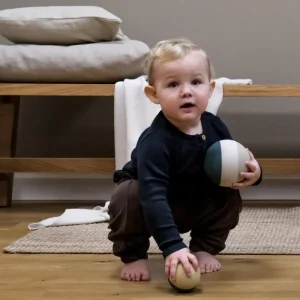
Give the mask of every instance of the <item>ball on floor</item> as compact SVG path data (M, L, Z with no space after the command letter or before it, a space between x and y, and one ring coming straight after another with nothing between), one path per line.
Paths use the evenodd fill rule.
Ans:
M196 272L194 269L192 265L191 266L191 273L190 277L187 276L184 269L182 264L178 264L176 274L176 280L174 281L171 279L168 280L172 288L176 291L180 293L188 293L193 291L200 282L201 276L200 270L199 268Z
M239 182L243 179L240 175L241 172L247 172L247 167L245 162L250 160L250 156L248 150L240 143L236 141L227 139L216 142L208 148L204 161L204 168L207 175L214 184L225 187L229 187L234 183Z

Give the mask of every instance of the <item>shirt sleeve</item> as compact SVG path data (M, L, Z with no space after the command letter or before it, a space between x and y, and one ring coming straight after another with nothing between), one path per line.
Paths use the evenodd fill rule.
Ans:
M233 140L233 139L228 128L225 123L220 119L222 118L217 117L218 123L217 121L219 129L222 130L222 131L224 135L224 139L229 139ZM261 165L259 165L261 173L260 176L257 181L252 184L252 186L256 186L260 184L262 181L263 175L263 171Z
M155 241L165 257L176 251L186 247L179 233L176 225L173 219L173 216L167 200L168 188L170 176L169 177L171 166L171 158L169 149L166 138L161 137L156 134L150 134L140 142L137 156L138 178L140 191L141 207L149 230Z

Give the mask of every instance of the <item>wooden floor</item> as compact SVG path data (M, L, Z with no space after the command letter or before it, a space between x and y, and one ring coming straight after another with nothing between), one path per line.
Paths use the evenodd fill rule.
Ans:
M67 299L78 300L91 299L120 299L124 300L135 299L153 300L159 297L163 299L186 299L190 298L209 299L300 299L300 256L220 256L219 258L224 268L219 272L203 276L201 286L191 295L177 295L170 288L163 273L163 262L160 256L150 256L150 267L152 274L152 281L145 283L122 282L119 278L120 264L118 260L111 255L47 255L43 254L33 255L6 254L0 253L0 300L8 300ZM0 243L1 249L8 244L27 233L27 225L32 222L39 221L46 218L60 215L69 205L53 204L32 204L20 205L16 203L12 208L0 209ZM76 202L68 207L79 207Z

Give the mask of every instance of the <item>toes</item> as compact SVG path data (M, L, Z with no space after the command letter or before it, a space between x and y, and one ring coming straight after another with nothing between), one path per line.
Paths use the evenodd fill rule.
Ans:
M129 277L131 277L131 281L140 281L140 273L134 273L136 272L130 274L132 275Z
M138 273L122 273L121 275L121 279L127 281L137 281L135 282L142 281L146 281L150 280L150 277L148 273L140 272Z
M212 264L211 267L211 271L214 272L215 272L221 269L221 264L219 263L215 263L217 264Z
M125 280L125 273L123 271L121 274L121 279L124 280Z
M211 264L210 266L210 270L211 272L215 272L217 268L217 264Z
M121 274L121 279L123 280L127 280L127 274L125 272Z
M207 264L206 267L206 272L209 273L213 272L213 265L211 264Z
M127 273L122 274L121 278L124 280L131 281L137 281L135 282L144 281L148 281L150 278L149 274L144 272L137 272L139 273L134 272L136 273L131 273L125 274Z
M206 264L200 265L200 271L203 275L203 273L208 273L215 272L221 269L221 265L219 263L217 264Z
M200 272L204 274L205 273L210 273L211 271L211 265L209 264L202 264L200 267Z
M207 264L205 264L201 267L200 271L201 269L201 273L204 273L202 274L207 273L208 273L208 268Z
M215 266L215 271L217 271L221 269L221 264L218 262Z
M209 273L210 271L209 265L210 266L209 264L205 264L205 273Z
M202 264L199 266L200 270L201 273L205 273L206 271L206 265L204 264L205 265Z
M148 281L150 278L149 273L145 272L144 271L141 275L141 280L146 281Z

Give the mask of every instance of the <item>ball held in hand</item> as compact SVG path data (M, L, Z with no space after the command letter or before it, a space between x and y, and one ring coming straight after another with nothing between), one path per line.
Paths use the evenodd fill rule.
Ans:
M186 275L184 268L182 264L178 264L176 272L176 280L174 281L171 279L169 279L169 283L174 290L181 293L185 293L192 292L195 288L200 282L201 276L200 270L199 268L196 272L194 269L192 265L191 266L191 275L189 276Z
M250 160L250 156L248 151L243 145L238 142L233 140L225 139L226 140L221 140L211 145L207 151L204 161L204 168L207 175L214 184L225 187L229 187L234 183L239 182L243 179L240 173L249 171L245 163Z

